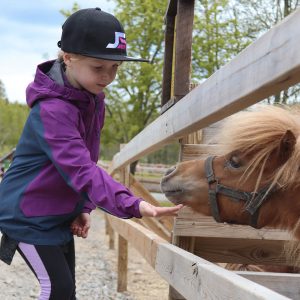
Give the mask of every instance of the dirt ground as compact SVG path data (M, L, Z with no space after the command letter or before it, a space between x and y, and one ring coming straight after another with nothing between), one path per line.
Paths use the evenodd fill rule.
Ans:
M151 300L155 299L164 300L168 300L168 285L149 265L140 255L136 250L129 246L128 253L129 258L128 265L128 291L124 293L116 293L117 281L117 247L113 250L109 250L108 243L108 237L105 233L105 229L104 214L100 211L94 211L92 214L92 226L89 235L87 239L76 238L76 272L77 294L78 300ZM39 291L39 287L34 276L17 253L12 264L10 267L0 261L0 286L1 300L19 300L38 299Z

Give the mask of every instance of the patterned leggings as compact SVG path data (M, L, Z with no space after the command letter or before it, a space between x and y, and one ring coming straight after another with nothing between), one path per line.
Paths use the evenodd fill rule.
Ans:
M17 249L39 282L41 290L39 300L75 300L75 253L74 238L69 243L64 246L33 245L20 242Z

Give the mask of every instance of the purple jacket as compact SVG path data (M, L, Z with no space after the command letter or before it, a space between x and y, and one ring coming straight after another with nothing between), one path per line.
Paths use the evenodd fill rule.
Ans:
M34 81L27 87L27 103L32 108L17 147L11 167L6 173L0 185L0 230L15 240L35 244L62 244L69 241L72 237L69 226L73 219L82 211L88 212L98 207L113 215L121 218L140 217L139 204L142 199L134 197L130 191L111 177L96 164L98 159L100 138L100 132L103 126L105 106L103 93L95 96L86 91L73 88L66 80L61 64L57 61L49 61L38 66Z

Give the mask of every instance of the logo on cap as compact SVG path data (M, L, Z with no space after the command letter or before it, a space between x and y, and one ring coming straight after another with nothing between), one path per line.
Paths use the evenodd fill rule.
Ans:
M121 32L115 32L115 42L113 43L109 43L106 48L111 48L126 49L126 44L125 33Z

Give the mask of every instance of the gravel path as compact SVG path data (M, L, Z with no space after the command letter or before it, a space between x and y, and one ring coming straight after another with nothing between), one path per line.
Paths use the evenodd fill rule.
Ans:
M100 211L96 211L92 213L92 225L88 239L84 239L76 238L77 265L76 266L77 290L77 296L79 300L151 300L155 299L168 300L168 285L160 278L140 255L133 249L129 246L128 283L128 292L120 293L116 293L117 279L117 254L115 250L108 250L108 238L105 234L105 229L104 214ZM38 299L39 291L39 287L34 276L17 253L13 261L12 265L8 266L0 261L0 295L1 300L23 300Z

